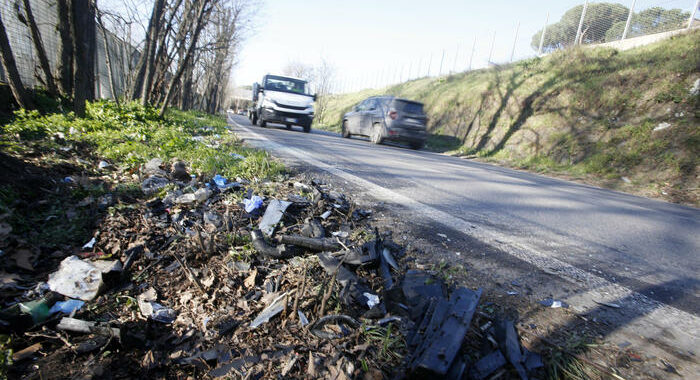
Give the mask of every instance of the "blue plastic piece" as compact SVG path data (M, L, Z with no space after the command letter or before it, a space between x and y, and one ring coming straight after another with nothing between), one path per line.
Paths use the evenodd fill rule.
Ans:
M227 179L224 177L218 174L214 176L213 180L215 184L219 187L226 187L227 183Z
M53 314L59 312L66 314L70 314L74 311L79 310L85 303L84 301L71 299L67 301L60 301L55 303L49 310L49 314Z
M254 195L249 199L244 199L245 211L248 213L250 213L261 206L262 206L263 202L262 198L256 195Z

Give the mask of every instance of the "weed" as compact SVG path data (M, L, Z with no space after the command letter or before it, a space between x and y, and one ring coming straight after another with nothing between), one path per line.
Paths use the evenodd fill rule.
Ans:
M0 335L0 379L7 379L7 372L8 368L12 365L12 356L13 352L10 347L11 341L11 337L8 335Z

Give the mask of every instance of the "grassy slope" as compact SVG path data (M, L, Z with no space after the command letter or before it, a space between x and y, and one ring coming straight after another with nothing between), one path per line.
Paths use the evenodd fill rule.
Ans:
M430 149L457 155L472 155L504 165L562 176L638 194L698 205L698 186L697 169L700 162L699 97L690 95L689 90L700 76L700 30L665 41L625 52L608 49L585 49L558 52L547 57L528 60L505 66L436 78L423 78L379 90L367 90L333 97L319 128L339 131L341 115L366 96L387 93L424 102L430 119L429 129L433 135L427 144ZM654 128L662 122L670 122L671 128L654 132Z

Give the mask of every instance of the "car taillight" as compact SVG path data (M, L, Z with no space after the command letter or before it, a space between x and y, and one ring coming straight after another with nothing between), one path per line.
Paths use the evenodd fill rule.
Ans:
M390 110L388 113L388 115L392 120L396 120L398 116L398 115L397 111L394 110Z

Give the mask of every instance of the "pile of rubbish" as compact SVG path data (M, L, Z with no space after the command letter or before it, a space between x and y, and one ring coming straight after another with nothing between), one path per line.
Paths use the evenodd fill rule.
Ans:
M403 248L392 240L392 234L372 228L372 210L363 210L325 183L298 177L279 182L263 182L221 177L199 178L189 174L185 162L166 163L154 158L142 167L140 185L146 200L110 207L92 240L71 252L54 252L58 267L31 282L9 263L4 263L3 287L14 291L3 296L4 308L0 314L0 329L25 349L15 350L10 374L29 377L142 378L164 377L319 378L461 378L484 379L500 373L523 379L541 374L542 358L522 346L513 322L480 311L481 289L449 288L436 273L413 268Z

